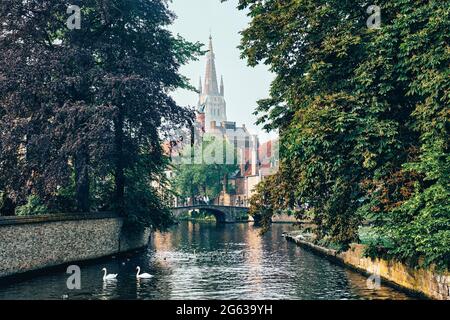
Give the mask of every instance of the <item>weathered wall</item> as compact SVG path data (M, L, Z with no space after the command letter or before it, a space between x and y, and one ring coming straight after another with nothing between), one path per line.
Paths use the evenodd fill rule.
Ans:
M281 214L279 215L274 215L272 218L272 223L294 223L298 222L296 218L294 216L285 214Z
M149 231L124 237L121 231L124 220L113 214L81 214L79 215L60 215L40 217L6 218L0 218L0 277L67 263L98 258L143 247L148 245Z
M420 292L431 298L443 300L450 300L450 273L441 274L437 273L430 269L416 269L409 267L402 263L394 261L389 261L381 259L373 259L363 257L364 245L354 244L348 251L338 255L344 262L364 271L374 274L378 274L383 278L396 284L413 291Z
M450 300L450 273L438 273L431 269L415 269L407 266L399 262L367 258L363 256L364 249L364 245L357 244L353 244L349 250L343 253L339 253L334 250L321 247L306 241L300 236L286 235L287 239L295 242L299 245L308 248L321 254L337 260L344 264L368 274L377 274L384 279L408 290L423 294L433 299L446 300Z

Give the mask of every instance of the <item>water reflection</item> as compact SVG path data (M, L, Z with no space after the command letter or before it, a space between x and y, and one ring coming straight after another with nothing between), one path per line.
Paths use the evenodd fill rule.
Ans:
M108 300L115 297L117 294L117 280L115 279L113 280L103 281L102 286L102 292L100 298L102 300Z
M69 299L409 299L405 294L383 285L377 290L367 289L365 277L331 263L284 240L280 235L292 227L288 225L274 225L268 233L263 236L259 236L259 230L248 224L219 225L184 222L173 228L170 232L153 234L148 252L117 258L82 266L82 289L78 291L68 291L65 286L67 276L64 271L41 275L14 283L0 285L0 299L60 299L64 294ZM101 270L105 266L110 273L119 273L117 281L103 283ZM136 279L136 265L155 277L149 279Z

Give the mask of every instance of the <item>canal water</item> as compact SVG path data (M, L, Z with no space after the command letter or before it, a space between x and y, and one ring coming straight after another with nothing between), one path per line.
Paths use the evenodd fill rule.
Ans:
M282 238L282 233L291 229L290 225L274 224L268 233L260 237L259 230L250 224L226 224L182 222L168 232L153 234L149 250L120 257L112 257L102 261L81 265L81 290L68 290L66 283L68 276L64 270L55 270L0 284L0 299L208 299L411 299L407 295L383 284L377 289L367 288L366 277L337 265L298 247ZM101 268L107 267L109 273L118 273L117 281L103 283ZM135 268L139 265L143 271L152 274L154 278L136 281Z

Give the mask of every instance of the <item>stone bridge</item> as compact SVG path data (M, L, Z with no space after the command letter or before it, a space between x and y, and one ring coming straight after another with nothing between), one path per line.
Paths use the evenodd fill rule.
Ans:
M175 217L178 217L184 213L194 210L202 210L210 213L214 215L218 223L226 223L245 222L249 220L248 216L249 210L247 207L223 206L217 205L213 205L199 204L201 205L196 205L180 207L175 207L171 209L172 212Z

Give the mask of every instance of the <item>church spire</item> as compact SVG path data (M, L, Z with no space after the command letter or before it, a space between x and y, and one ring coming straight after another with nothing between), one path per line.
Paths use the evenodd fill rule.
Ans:
M210 35L209 40L209 51L207 55L207 61L204 87L203 94L208 95L219 95L218 83L217 78L215 63L215 57L213 49L212 38Z
M220 95L223 96L224 96L224 83L223 76L221 76L220 89Z
M202 79L200 75L199 80L199 84L198 89L200 96L202 93Z

